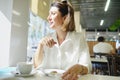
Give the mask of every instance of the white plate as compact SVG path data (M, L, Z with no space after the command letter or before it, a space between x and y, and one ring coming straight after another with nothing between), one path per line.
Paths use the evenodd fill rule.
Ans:
M37 71L33 70L30 74L21 74L16 71L13 71L11 72L14 76L19 77L24 77L31 76L35 75Z

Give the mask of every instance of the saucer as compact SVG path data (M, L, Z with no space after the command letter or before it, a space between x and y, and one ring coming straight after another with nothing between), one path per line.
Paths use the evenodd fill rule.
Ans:
M14 76L19 77L26 77L35 75L37 71L33 70L30 74L21 74L16 71L13 71L11 72Z

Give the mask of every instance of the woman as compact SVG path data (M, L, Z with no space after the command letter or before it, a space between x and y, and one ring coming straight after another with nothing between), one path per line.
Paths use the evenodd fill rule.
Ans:
M63 79L64 80L77 80L79 75L87 74L90 70L90 57L88 51L88 47L86 42L85 39L81 33L79 33L75 32L74 15L74 11L70 4L69 4L65 1L61 1L63 2L55 2L51 4L51 8L50 9L48 18L47 18L50 24L50 28L56 31L54 32L56 33L52 33L45 37L41 40L35 55L34 60L34 64L35 68L39 66L40 67L48 68L61 69L66 70L62 77Z

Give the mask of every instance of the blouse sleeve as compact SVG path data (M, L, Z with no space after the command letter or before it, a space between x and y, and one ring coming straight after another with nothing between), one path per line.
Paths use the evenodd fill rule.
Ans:
M92 69L92 66L90 58L89 50L86 39L85 38L81 33L80 35L80 45L79 43L80 47L79 51L80 49L79 54L80 54L79 57L79 64L83 65L87 67L89 72L90 73Z

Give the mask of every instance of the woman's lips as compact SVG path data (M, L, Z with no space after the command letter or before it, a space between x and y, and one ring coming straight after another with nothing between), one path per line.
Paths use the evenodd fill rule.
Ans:
M50 25L54 24L52 23L54 22L50 22Z

